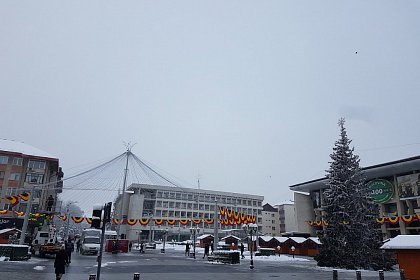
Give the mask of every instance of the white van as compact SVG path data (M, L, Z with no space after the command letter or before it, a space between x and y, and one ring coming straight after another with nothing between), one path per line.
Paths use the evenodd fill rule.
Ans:
M82 240L82 244L80 248L80 252L82 255L89 254L98 254L98 253L100 249L100 237L94 236L85 236Z

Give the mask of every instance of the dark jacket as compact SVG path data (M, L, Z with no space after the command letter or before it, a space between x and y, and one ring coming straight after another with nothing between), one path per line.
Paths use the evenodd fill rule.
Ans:
M71 254L74 250L74 245L73 243L69 241L70 242L66 242L65 245L65 250L67 254Z
M67 255L64 249L61 249L56 255L54 263L55 270L55 274L65 274L65 266L67 262Z

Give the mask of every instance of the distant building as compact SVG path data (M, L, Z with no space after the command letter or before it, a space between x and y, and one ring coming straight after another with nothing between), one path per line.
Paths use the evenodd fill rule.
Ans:
M174 225L168 225L166 222L161 225L156 225L152 222L146 226L141 225L138 223L132 226L124 225L124 229L119 233L126 234L128 239L135 240L139 238L138 234L140 233L142 239L161 239L162 230L168 230L168 240L184 240L190 238L190 232L191 222L186 225L182 225L177 220L188 219L204 219L209 220L214 219L216 200L218 208L225 208L249 215L255 216L257 224L261 225L262 219L262 206L263 196L199 189L141 184L133 184L129 186L125 196L125 208L122 213L124 218L133 219L145 218L160 219L172 219L177 221ZM213 234L214 230L214 224L208 224L203 222L197 226L201 229L199 234ZM224 237L223 230L242 231L240 225L220 226L220 236ZM120 212L121 204L121 193L116 200L114 207L116 213Z
M279 218L279 231L280 235L284 235L286 233L297 232L298 230L297 224L296 220L295 207L294 203L282 203L284 204L275 205L274 207L278 210Z
M372 197L379 206L380 212L377 218L377 222L381 224L381 228L384 239L406 234L415 235L420 234L420 156L395 161L362 168ZM295 203L298 231L311 233L312 235L316 234L317 230L325 226L321 223L324 213L324 191L326 188L327 178L322 178L290 186L290 189L295 192Z
M0 197L4 198L7 196L16 196L26 191L30 190L32 186L39 186L33 194L33 201L31 209L29 209L30 213L39 213L46 212L48 207L48 198L52 196L52 206L49 212L54 212L58 193L62 192L62 184L57 182L64 176L59 165L59 159L41 150L24 143L2 139L0 139ZM26 201L19 199L19 203L13 207L6 199L0 199L0 210L10 210L5 214L0 215L0 228L15 227L22 228L23 217L18 217L14 211L20 212L24 212L28 211Z
M263 205L262 216L262 235L279 236L280 231L279 216L279 214L278 209L274 208L274 207L267 203Z

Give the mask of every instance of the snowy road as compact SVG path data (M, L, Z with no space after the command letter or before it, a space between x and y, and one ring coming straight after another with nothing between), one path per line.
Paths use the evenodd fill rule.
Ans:
M255 270L249 270L249 256L238 265L212 264L201 258L202 254L201 249L197 254L197 259L185 257L180 248L169 247L166 254L161 254L159 250L148 250L144 255L136 252L114 255L108 254L104 256L101 280L132 280L134 272L140 272L142 280L172 280L176 279L189 280L230 280L234 279L253 280L293 279L300 280L314 279L318 280L327 279L332 279L332 273L330 269L318 268L313 260L300 258L293 259L288 256L255 257ZM54 279L53 259L45 259L34 258L25 262L0 262L0 271L1 279L35 280ZM95 256L84 256L74 253L69 267L63 279L76 280L82 279L87 280L90 273L96 274L96 265ZM339 271L339 279L356 279L355 271ZM362 271L362 279L379 279L377 272L367 271ZM398 280L400 275L396 272L385 272L385 280Z

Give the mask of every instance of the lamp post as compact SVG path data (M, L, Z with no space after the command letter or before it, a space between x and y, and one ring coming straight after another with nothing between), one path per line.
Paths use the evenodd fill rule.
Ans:
M165 249L166 239L168 231L167 229L164 229L162 233L163 235L163 249L161 249L161 253L165 253Z
M195 227L191 227L190 230L190 232L193 236L193 242L195 243L193 243L194 259L196 258L196 235L200 232L200 228Z
M247 224L243 225L243 229L247 235L249 234L251 241L250 253L251 257L250 264L250 269L252 269L254 268L253 259L253 235L257 233L258 227L256 224L252 223L253 224ZM248 244L249 246L249 241Z
M138 238L137 239L137 247L140 251L140 236L142 232L142 230L138 230L140 231L137 231Z
M67 219L65 235L65 240L68 240L69 230L69 224L70 216L69 218L70 212L70 205L77 203L79 202L77 201L70 201L67 205L67 212L66 210Z
M153 214L150 214L150 221L149 223L150 227L148 241L150 245L152 241L152 228Z

